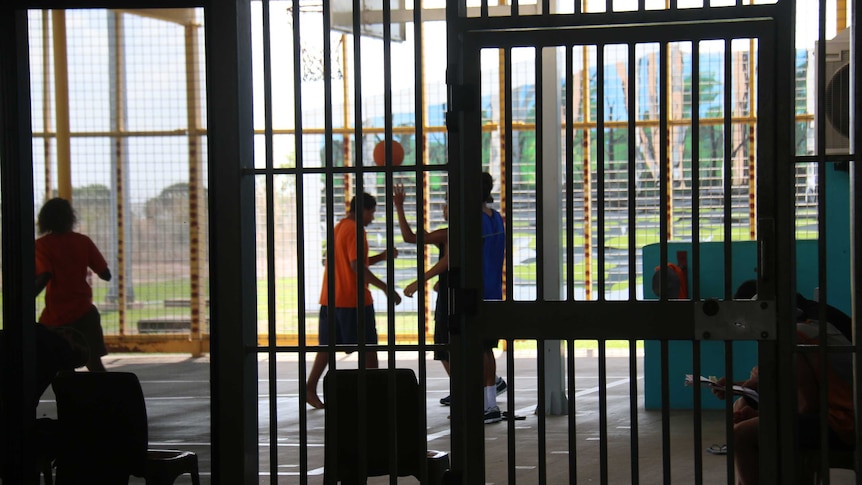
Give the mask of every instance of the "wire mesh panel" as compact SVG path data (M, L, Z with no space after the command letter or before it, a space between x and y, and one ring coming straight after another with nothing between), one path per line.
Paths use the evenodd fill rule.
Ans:
M34 132L34 179L40 181L35 191L37 209L44 200L57 196L71 199L78 215L77 230L91 237L107 258L115 278L109 283L94 283L94 302L100 308L105 335L168 334L193 335L200 342L200 332L208 333L207 303L206 184L206 162L202 11L179 9L163 11L35 11L30 14L31 59Z

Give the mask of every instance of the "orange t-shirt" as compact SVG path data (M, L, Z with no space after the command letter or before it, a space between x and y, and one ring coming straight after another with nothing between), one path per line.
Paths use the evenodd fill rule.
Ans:
M340 308L356 308L358 291L357 284L357 274L351 267L350 263L357 260L357 232L356 220L345 218L338 222L334 229L334 242L330 249L334 251L335 289L335 307ZM320 304L324 306L328 305L328 273L325 269L320 299ZM362 227L363 249L362 259L364 267L368 267L368 245L365 231ZM365 280L365 290L364 306L372 305L372 295Z
M92 289L87 279L89 269L98 274L106 270L109 264L89 237L75 232L46 234L35 241L36 264L36 274L51 273L51 277L45 290L45 307L39 319L40 323L50 326L57 326L70 323L85 315L92 308Z

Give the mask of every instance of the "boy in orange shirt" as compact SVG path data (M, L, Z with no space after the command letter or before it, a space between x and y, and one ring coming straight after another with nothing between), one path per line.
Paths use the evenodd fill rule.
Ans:
M368 244L364 228L373 221L376 207L376 199L369 194L364 193L350 202L349 210L345 218L338 222L334 230L334 242L331 247L334 252L335 305L331 305L328 300L328 275L325 269L320 300L321 307L319 321L319 345L327 345L330 340L330 318L335 318L335 344L357 344L358 340L359 311L363 311L366 323L365 332L365 344L378 344L372 296L368 286L370 284L380 289L398 305L402 300L397 292L389 290L385 282L372 273L369 266L386 260L388 252L384 251L372 257L368 257ZM328 352L322 351L317 353L306 383L306 402L313 407L320 409L324 406L317 393L317 384L328 363ZM365 354L366 368L378 368L377 353L372 351ZM362 238L362 254L357 254L357 223L361 223L363 227L359 231ZM357 283L357 274L359 270L363 272L364 288L359 289ZM363 309L358 308L358 297L363 290ZM397 251L393 257L397 257Z

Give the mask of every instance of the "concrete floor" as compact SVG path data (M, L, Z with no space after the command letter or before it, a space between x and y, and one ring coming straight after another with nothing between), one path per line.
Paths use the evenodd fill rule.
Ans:
M701 451L697 452L693 440L694 419L691 411L675 411L670 414L670 457L662 455L662 419L660 411L644 411L642 393L636 410L637 440L633 441L629 389L628 356L607 358L608 484L633 483L632 464L640 484L663 483L665 462L669 464L671 483L696 484L695 453L701 457L702 484L727 484L728 457L712 455L705 451L710 445L725 443L722 411L707 411L703 414ZM195 451L199 456L202 483L210 484L209 358L194 359L183 355L133 355L114 354L103 359L109 370L135 372L140 378L146 399L149 419L150 447L173 448ZM278 477L274 481L270 475L269 403L267 382L268 364L265 358L260 361L260 483L300 483L298 415L301 409L308 414L308 484L323 484L323 441L324 412L298 403L297 363L294 356L285 356L277 364ZM527 351L515 354L514 382L509 383L515 402L515 413L527 419L515 422L513 472L519 484L540 484L538 464L539 419L534 413L536 401L536 353ZM597 358L585 353L576 358L576 395L575 435L577 483L600 483ZM448 393L448 380L441 366L429 357L427 361L427 417L429 449L449 451L449 408L439 405L439 399ZM569 420L567 416L548 416L546 420L546 484L569 483ZM505 484L509 478L508 425L504 422L486 426L486 484ZM38 416L56 417L56 411L50 388L38 408ZM854 473L836 469L832 474L832 484L854 483ZM397 356L397 367L417 368L416 353ZM355 368L356 357L339 355L339 367ZM498 375L507 375L506 360L502 355L498 360ZM505 411L508 396L504 394L497 398L501 408ZM398 483L418 483L413 477L402 477ZM369 483L389 483L388 478L372 478ZM187 476L176 480L178 485L192 482ZM638 390L643 391L643 377L638 376ZM637 460L632 460L633 446L637 447ZM131 484L143 484L143 480L132 478ZM642 357L638 357L638 369L642 369ZM381 352L381 366L386 364Z

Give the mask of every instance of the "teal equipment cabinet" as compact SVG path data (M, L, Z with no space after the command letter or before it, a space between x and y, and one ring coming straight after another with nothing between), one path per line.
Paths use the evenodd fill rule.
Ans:
M684 386L685 374L693 374L692 355L692 343L688 341L669 341L668 345L669 359L669 408L674 409L693 409L693 388ZM720 242L700 243L700 273L701 297L724 299L724 243ZM661 345L659 341L644 341L644 401L646 409L661 409ZM808 298L813 298L818 279L817 266L817 240L797 241L797 290ZM731 286L734 290L744 281L756 278L757 241L741 241L732 243L732 279ZM757 341L735 341L733 345L733 380L747 380L752 368L757 365ZM725 341L701 341L701 374L705 376L723 376L725 372ZM656 244L643 247L643 294L645 299L659 299L653 291L651 283L655 270L660 264L660 244ZM676 263L676 253L683 251L687 253L690 268L686 278L691 281L691 243L668 243L668 263ZM714 397L708 389L702 387L702 409L723 409L724 402ZM831 299L831 304L846 311L845 306Z

